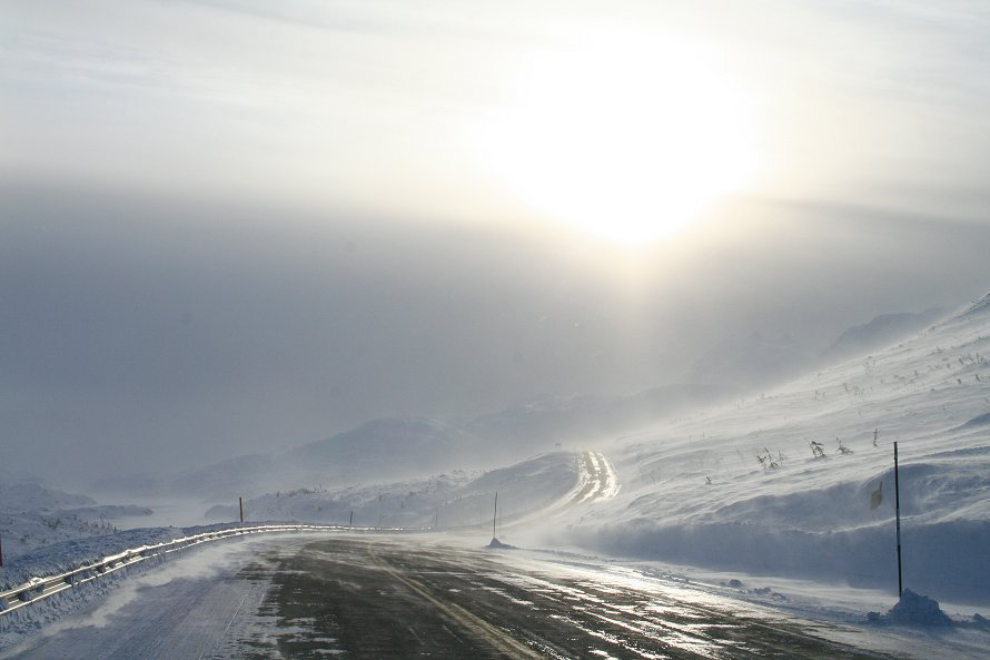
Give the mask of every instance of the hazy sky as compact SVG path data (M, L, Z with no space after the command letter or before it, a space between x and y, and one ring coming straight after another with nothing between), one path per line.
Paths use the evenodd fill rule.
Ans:
M534 394L631 391L679 379L699 353L729 336L793 334L804 349L819 350L847 326L886 312L959 304L990 290L990 12L982 2L714 2L270 2L258 0L41 2L0 0L0 457L5 465L98 474L113 468L168 469L317 438L377 415L396 413L451 414L489 411Z

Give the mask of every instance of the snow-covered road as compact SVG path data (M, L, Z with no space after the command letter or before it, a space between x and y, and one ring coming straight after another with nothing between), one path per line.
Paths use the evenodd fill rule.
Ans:
M568 500L568 504L583 504L611 498L618 494L620 488L617 476L613 467L605 455L598 452L586 451L579 456L580 472L580 483L578 487Z
M835 642L836 638L855 641L857 632L825 624L814 627L763 608L626 569L569 559L554 560L524 552L488 552L457 538L440 535L376 537L344 535L331 538L297 537L247 541L196 551L160 570L134 579L89 613L54 624L46 633L0 656L6 659L120 660L300 658L348 657L353 658L702 658L889 658Z

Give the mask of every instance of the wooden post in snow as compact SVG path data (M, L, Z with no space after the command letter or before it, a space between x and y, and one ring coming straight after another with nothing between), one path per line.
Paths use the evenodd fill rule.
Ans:
M243 498L239 496L239 508L240 516L239 514L240 522L243 523L244 521L244 511Z
M354 514L353 510L350 511L349 526L352 527L353 527L353 520Z
M901 528L900 516L899 493L899 477L898 454L898 444L895 440L894 444L894 466L895 488L895 506L896 528L896 544L897 556L898 578L898 591L899 599L902 595L903 590L902 567Z
M496 529L497 511L497 507L498 493L496 490L495 495L494 511L493 518L493 539L497 538L496 537Z

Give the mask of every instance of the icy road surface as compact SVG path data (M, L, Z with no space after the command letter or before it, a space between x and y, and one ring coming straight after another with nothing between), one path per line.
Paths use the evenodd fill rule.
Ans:
M24 659L102 660L313 658L397 659L420 658L726 658L883 658L810 635L807 628L754 607L630 571L539 560L528 554L449 545L437 537L361 537L356 535L317 539L309 537L208 549L138 578L85 617L55 624L55 629L2 657Z

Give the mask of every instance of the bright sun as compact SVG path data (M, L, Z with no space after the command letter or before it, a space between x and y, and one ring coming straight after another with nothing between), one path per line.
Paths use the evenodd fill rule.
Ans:
M562 223L630 245L641 245L676 232L694 220L717 197L745 186L756 165L744 98L738 86L714 66L702 48L690 42L619 31L581 36L580 43L537 58L521 78L517 97L505 112L486 127L485 150L488 161L526 204Z

